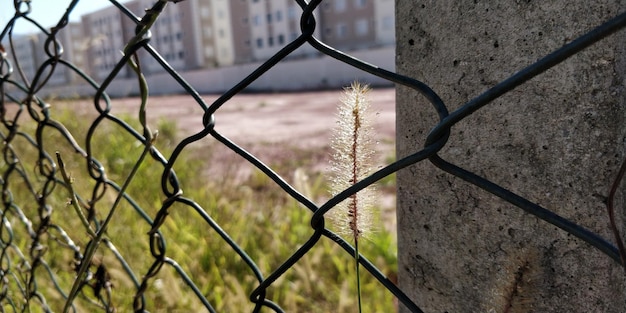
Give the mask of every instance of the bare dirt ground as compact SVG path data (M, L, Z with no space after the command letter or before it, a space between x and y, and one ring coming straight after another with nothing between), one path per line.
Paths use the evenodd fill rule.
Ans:
M254 154L265 162L275 164L282 159L281 154L286 154L287 147L316 154L328 151L331 134L336 122L336 111L342 91L329 91L293 93L244 94L235 96L224 104L215 114L215 129L220 133ZM176 121L182 136L187 137L200 131L203 127L202 122L203 112L201 108L189 95L151 97L148 103L148 118L153 121L162 118ZM395 131L395 91L391 88L371 90L369 94L374 121L375 134L381 162L394 157ZM135 114L140 101L136 98L112 99L113 114L120 111L131 114ZM218 98L217 94L201 96L209 105ZM195 144L206 145L215 141L211 138L206 138ZM315 164L315 170L321 170L326 167L326 160L320 160L325 164Z

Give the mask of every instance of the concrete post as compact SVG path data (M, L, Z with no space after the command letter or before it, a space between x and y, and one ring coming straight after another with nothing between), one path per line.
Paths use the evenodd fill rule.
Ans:
M586 243L482 190L440 170L426 161L398 172L399 281L402 288L426 312L626 312L625 271L614 261ZM626 30L612 35L477 111L454 127L449 141L439 154L445 159L492 181L579 224L612 242L605 202L611 184L626 153L626 123L625 58ZM451 111L533 62L625 10L626 2L618 0L582 1L514 1L510 0L436 1L397 0L397 69L399 73L423 81L438 93ZM397 92L397 157L406 156L421 149L429 132L438 121L435 111L420 94L401 86ZM619 212L626 211L622 188L622 198L618 199Z

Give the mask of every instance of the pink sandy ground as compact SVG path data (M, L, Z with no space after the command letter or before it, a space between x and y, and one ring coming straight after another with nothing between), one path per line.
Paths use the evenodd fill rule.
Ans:
M237 95L221 106L215 114L215 128L218 132L254 154L265 162L274 164L281 161L288 147L317 154L328 151L332 131L336 123L337 107L342 94L341 90L329 91L290 93L252 94ZM179 128L181 136L187 137L200 131L203 127L202 123L203 111L192 97L186 95L151 97L147 105L148 119L154 121L161 118L174 120ZM371 90L368 94L373 115L378 155L382 163L395 155L395 91L391 88ZM136 98L112 99L112 113L121 112L135 115L140 101ZM208 136L193 145L211 145L215 140ZM218 95L202 95L203 100L209 105L217 99ZM322 163L315 165L315 169L323 171L328 160L321 159Z

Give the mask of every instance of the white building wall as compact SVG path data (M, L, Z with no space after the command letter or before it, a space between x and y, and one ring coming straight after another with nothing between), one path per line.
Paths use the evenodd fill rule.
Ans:
M314 89L343 88L355 80L373 86L393 86L392 82L372 75L327 56L316 58L303 58L279 63L249 86L248 90L265 91L297 91ZM199 70L180 73L199 93L221 93L231 88L261 65L261 62L252 63L227 67ZM357 58L384 69L391 70L395 69L395 47L389 46L375 49L356 51L351 55ZM173 83L170 75L166 73L159 73L147 77L151 95L181 93L185 91L182 87ZM124 80L116 80L107 89L108 95L116 97L124 97L138 94L136 79L129 78ZM54 94L62 96L67 95L73 96L78 95L93 96L93 89L85 84L80 85L73 85L55 89Z
M215 58L218 66L226 66L234 64L234 50L233 33L230 8L230 0L211 0L213 10L213 14L212 18L215 38L214 42Z
M84 69L87 64L86 60L89 46L89 38L86 38L83 33L82 25L78 22L69 24L61 31L65 33L64 40L64 46L65 50L64 54L64 58L80 69ZM81 79L77 73L70 71L69 78L70 83Z
M268 54L267 49L267 40L269 33L267 25L267 6L265 0L251 0L249 6L249 22L251 33L251 43L253 58L257 60L261 60L266 59Z
M376 43L379 45L391 45L395 44L395 0L374 0L375 19Z
M186 17L190 19L190 24L194 31L189 30L185 30L185 36L191 36L193 41L201 44L186 47L186 49L193 49L193 57L192 62L199 67L205 67L209 66L207 58L212 56L206 56L206 47L212 46L210 40L212 36L210 25L212 24L210 16L211 8L210 2L205 0L197 1L199 0L188 0L192 12L196 12L192 16Z

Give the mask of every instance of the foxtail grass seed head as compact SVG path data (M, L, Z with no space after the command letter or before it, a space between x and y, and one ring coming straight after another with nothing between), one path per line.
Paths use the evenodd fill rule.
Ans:
M372 138L373 132L371 122L370 105L367 98L369 87L355 82L345 90L338 109L337 124L333 132L331 147L333 151L331 165L331 170L333 177L331 184L331 189L334 196L372 173L373 142ZM355 241L371 231L372 224L373 208L375 197L373 187L370 186L349 197L330 211L329 217L340 233L352 237Z

